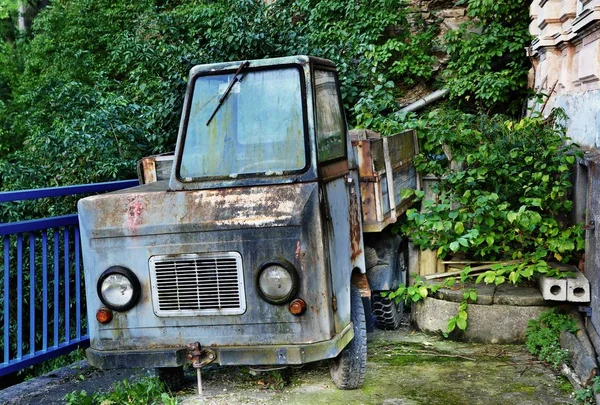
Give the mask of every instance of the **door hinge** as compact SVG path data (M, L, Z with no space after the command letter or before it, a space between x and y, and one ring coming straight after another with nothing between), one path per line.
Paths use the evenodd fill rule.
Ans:
M334 312L337 312L337 299L335 295L332 298L332 307Z
M592 315L592 307L588 306L578 306L578 312L582 313L586 317L591 317Z

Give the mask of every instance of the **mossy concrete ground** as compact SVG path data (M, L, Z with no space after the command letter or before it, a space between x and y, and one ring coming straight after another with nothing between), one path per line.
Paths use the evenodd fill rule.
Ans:
M230 367L208 366L203 369L204 397L195 396L195 374L193 369L187 369L186 385L183 390L173 393L184 405L205 404L281 404L292 405L317 404L454 405L474 404L497 405L529 405L576 404L571 397L572 389L568 382L554 373L551 369L528 354L524 346L462 343L420 333L405 328L395 331L379 331L369 334L367 374L363 388L352 391L343 391L336 389L330 378L327 362L320 362L302 367L256 374L246 367ZM84 390L90 393L109 390L114 382L124 379L133 380L153 372L152 370L122 370L102 371L93 369L84 361L21 384L0 391L0 404L63 404L65 393Z
M495 405L574 404L571 386L548 367L534 358L521 345L496 345L459 343L405 329L397 331L377 331L369 335L368 366L364 385L361 389L350 391L337 390L330 379L327 363L323 362L280 372L262 373L254 376L249 373L247 368L210 366L203 371L204 397L194 395L194 378L190 373L186 389L177 394L183 404L303 404L372 404L403 405L426 404L453 405L476 404Z

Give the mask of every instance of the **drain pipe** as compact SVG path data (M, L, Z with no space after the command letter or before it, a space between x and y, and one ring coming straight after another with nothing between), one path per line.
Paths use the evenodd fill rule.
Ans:
M411 112L416 111L442 98L448 93L448 89L441 89L433 92L411 104L401 109L399 112Z

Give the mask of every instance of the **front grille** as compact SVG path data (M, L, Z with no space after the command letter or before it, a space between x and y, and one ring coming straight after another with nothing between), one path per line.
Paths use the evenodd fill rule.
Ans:
M244 313L246 308L241 257L237 252L228 252L213 254L188 254L151 257L149 261L154 310L157 316L228 315L232 315Z

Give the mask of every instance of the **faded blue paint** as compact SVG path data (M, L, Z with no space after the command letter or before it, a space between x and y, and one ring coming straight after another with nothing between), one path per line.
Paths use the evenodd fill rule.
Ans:
M320 225L318 189L317 183L286 185L245 188L180 192L168 192L156 182L145 187L83 199L79 205L89 320L102 305L96 293L95 285L100 274L110 266L119 265L129 268L136 274L142 287L140 302L128 312L115 313L113 322L103 326L94 321L89 325L93 348L103 350L118 350L125 343L129 349L138 349L180 346L198 340L204 345L246 345L300 343L330 340L333 335L331 316L327 309L330 305L327 278L322 254L309 250L311 244L319 249L319 244L313 241ZM149 258L159 255L174 255L211 252L239 252L242 256L247 311L240 315L214 316L159 317L154 314L148 264ZM292 316L286 305L274 306L261 299L255 290L255 272L260 264L274 257L282 257L295 264L301 277L298 295L308 303L310 310L302 317Z
M306 136L306 168L299 172L251 173L243 177L234 172L224 178L183 178L178 172L185 145L192 145L188 125L194 112L189 108L194 94L193 85L188 85L170 182L153 183L124 191L84 199L79 202L79 209L89 320L102 305L96 291L97 278L109 267L119 265L133 271L141 284L141 298L134 307L124 312L115 312L112 322L102 325L94 321L89 324L91 340L90 363L103 367L122 363L116 356L131 356L146 350L163 353L154 360L144 360L146 366L166 366L178 361L178 349L197 340L203 346L228 354L225 364L287 364L293 361L285 355L290 344L301 349L294 363L336 356L351 338L349 310L349 284L352 270L357 267L364 272L359 204L354 200L359 237L354 239L358 246L353 256L350 233L350 189L355 197L359 195L357 174L353 173L352 189L347 180L348 172L336 173L323 184L319 182L315 133L315 114L311 65L315 63L332 70L333 65L327 61L302 56L249 62L248 73L257 68L293 66L302 74L303 131L291 131ZM246 305L244 314L188 316L156 316L148 261L154 256L200 255L215 252L237 252L242 260ZM296 296L306 301L308 308L303 316L293 316L285 305L273 305L262 299L256 290L256 275L261 263L279 257L293 264L299 272L300 286ZM227 75L241 66L240 61L194 67L190 74L190 84L201 74ZM345 146L354 170L356 162L348 139ZM324 214L325 209L335 216L335 224ZM218 141L221 134L217 131L208 135ZM228 114L226 108L216 114L222 118ZM233 159L238 157L226 154L219 159ZM219 127L219 118L209 126ZM335 310L334 296L338 303Z

